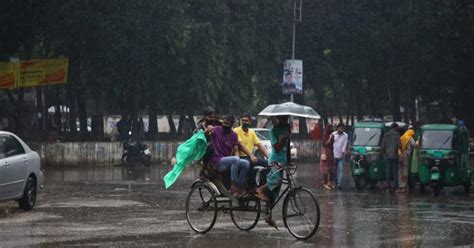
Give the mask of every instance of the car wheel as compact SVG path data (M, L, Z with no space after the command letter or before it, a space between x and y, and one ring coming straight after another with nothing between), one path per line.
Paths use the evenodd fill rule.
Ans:
M36 201L37 188L36 181L33 177L29 177L27 180L23 194L23 196L18 202L20 208L26 211L32 210L35 205Z

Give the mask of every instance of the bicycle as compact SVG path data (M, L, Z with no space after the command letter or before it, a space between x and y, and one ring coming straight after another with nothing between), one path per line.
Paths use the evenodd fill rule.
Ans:
M262 184L261 176L265 170L269 170L272 166L276 166L284 172L282 185L286 185L277 198L270 204L265 203L265 207L262 211L261 201L253 195L239 199L233 199L221 180L218 179L212 165L204 165L200 177L192 185L186 200L186 215L187 221L191 228L197 233L206 233L212 229L217 219L217 215L219 211L230 214L234 225L241 230L249 231L256 226L262 213L271 215L273 208L283 199L282 213L284 226L287 228L291 235L298 239L304 240L313 236L316 232L319 226L320 220L320 209L318 201L312 192L308 189L301 186L296 186L293 176L297 170L297 165L280 166L276 163L265 167L254 167L257 171L256 185Z

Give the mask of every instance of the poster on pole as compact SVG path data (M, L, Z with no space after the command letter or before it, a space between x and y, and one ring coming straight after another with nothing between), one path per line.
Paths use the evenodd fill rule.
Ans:
M18 78L19 63L13 62L0 62L0 89L12 89L16 87L18 83Z
M283 94L287 95L292 94L302 94L303 90L303 64L302 60L285 60L283 66L283 79L282 88Z

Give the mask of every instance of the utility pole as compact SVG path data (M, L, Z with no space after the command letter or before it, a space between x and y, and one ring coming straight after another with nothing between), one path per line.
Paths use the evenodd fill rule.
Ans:
M293 16L293 24L292 43L292 60L296 59L295 58L295 40L296 26L296 22L301 22L302 20L302 1L304 0L293 0L293 5L294 9ZM293 92L291 92L290 95L290 101L293 102L294 102L293 96Z

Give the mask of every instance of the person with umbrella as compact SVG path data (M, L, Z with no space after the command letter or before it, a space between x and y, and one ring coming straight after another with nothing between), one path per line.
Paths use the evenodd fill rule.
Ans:
M256 197L264 201L271 203L278 197L281 187L283 174L281 168L289 163L291 158L290 149L290 143L291 127L289 121L289 117L292 116L308 118L320 119L320 115L315 110L308 106L300 105L293 102L287 102L283 103L267 105L259 114L261 116L272 116L277 117L277 123L270 130L270 137L272 148L268 161L270 163L277 162L279 166L274 166L267 175L267 184L258 188L256 192ZM268 224L276 228L276 224L270 213L265 219Z
M277 116L278 123L270 130L270 137L272 148L268 161L270 163L277 162L279 166L274 166L267 175L267 183L256 190L256 197L263 201L271 203L278 197L282 182L283 174L282 176L282 171L279 167L287 165L289 161L289 145L291 132L291 128L288 122L289 118L288 114L283 116ZM275 227L276 225L270 214L265 220L269 224Z

